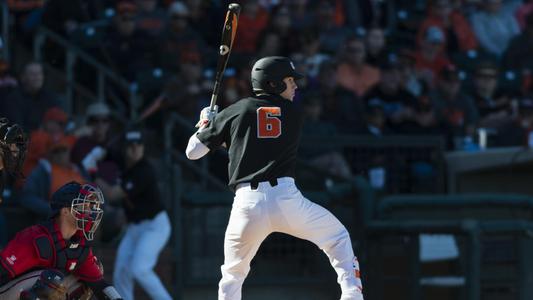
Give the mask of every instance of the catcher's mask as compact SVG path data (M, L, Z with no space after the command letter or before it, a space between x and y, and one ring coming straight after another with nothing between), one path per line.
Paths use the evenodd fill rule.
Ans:
M16 124L10 124L6 118L0 118L0 146L2 151L4 166L8 174L15 177L18 177L22 175L21 171L26 156L28 139L26 135L20 126Z
M90 184L84 184L82 185L74 181L64 185L52 195L51 206L55 216L63 207L70 207L71 215L75 218L77 229L82 231L87 240L93 240L95 231L97 230L103 216L103 211L102 207L104 203L104 198L100 189L94 185Z

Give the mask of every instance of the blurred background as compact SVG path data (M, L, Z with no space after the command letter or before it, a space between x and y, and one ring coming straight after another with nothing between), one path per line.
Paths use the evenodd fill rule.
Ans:
M296 180L307 197L331 210L349 229L361 265L366 300L393 299L533 299L532 223L533 205L533 74L533 0L236 0L242 7L235 44L224 77L218 104L223 108L250 94L250 68L258 58L270 55L288 56L306 77L300 81L295 102L306 116ZM154 167L161 196L172 221L172 237L159 259L156 270L175 299L215 299L223 256L223 238L232 202L232 194L227 187L227 156L222 150L194 163L185 159L184 150L200 110L209 104L224 15L229 1L201 0L1 0L0 73L0 114L21 125L31 135L24 180L8 183L0 210L0 248L19 230L47 217L49 196L63 183L73 180L102 180L115 185L124 167L122 132L140 120L145 134L146 154ZM244 286L244 299L338 299L340 292L326 257L311 243L275 233L266 240L252 264L252 270ZM116 249L126 225L121 202L108 204L95 243L96 253L106 266L106 277L112 278ZM149 299L139 288L138 299Z

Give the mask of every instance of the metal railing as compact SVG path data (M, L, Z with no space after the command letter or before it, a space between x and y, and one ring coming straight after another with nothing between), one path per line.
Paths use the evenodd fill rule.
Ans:
M96 71L96 96L97 101L114 100L115 106L120 106L120 101L106 95L106 86L112 84L127 92L129 109L127 119L135 119L142 100L139 95L137 85L129 82L113 71L107 66L98 61L92 56L58 34L44 27L40 27L35 35L33 48L34 58L38 61L42 61L45 43L51 42L62 47L66 53L64 69L66 82L65 87L65 93L67 104L66 108L68 113L72 113L76 82L75 73L75 66L78 61L85 63Z
M400 135L377 138L373 136L351 135L338 135L334 136L306 136L302 137L300 149L334 149L342 153L354 172L358 174L365 174L372 168L377 166L382 167L386 170L386 182L384 188L384 192L392 194L397 193L406 193L421 192L413 188L424 185L424 193L437 193L445 191L445 161L444 157L445 147L445 142L443 138L438 136L404 136ZM424 182L417 181L421 176L417 177L412 167L417 164L423 164L431 169L431 177L424 178Z
M6 1L5 0L1 2L1 6L2 30L2 56L4 60L9 62L10 60L10 27L9 29L10 19L9 8Z

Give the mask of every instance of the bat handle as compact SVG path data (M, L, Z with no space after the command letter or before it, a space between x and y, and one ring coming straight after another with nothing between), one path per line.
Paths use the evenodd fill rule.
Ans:
M210 111L214 111L218 95L218 94L213 93L211 98L210 105Z

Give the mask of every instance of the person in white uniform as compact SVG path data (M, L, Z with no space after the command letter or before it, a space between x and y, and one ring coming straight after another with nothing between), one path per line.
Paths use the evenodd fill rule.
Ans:
M294 177L297 152L300 140L303 119L302 114L292 102L297 88L295 80L304 77L295 71L293 63L286 57L275 56L262 58L254 64L251 75L254 96L242 99L218 113L216 109L212 111L208 107L203 109L197 126L199 130L191 136L185 153L189 159L195 160L204 156L210 151L222 146L229 149L229 187L235 191L234 202L225 235L224 248L225 261L221 268L222 278L219 283L218 300L240 300L242 285L250 270L250 263L264 239L272 232L280 232L311 241L325 252L337 274L342 293L341 300L362 300L363 296L358 261L354 254L349 233L337 218L326 209L310 201L303 196L295 184Z
M161 252L167 243L171 233L171 226L169 218L162 201L158 185L155 169L144 155L144 140L142 131L137 128L131 128L125 132L123 139L124 143L125 169L122 175L120 184L112 186L101 179L96 180L97 184L101 187L107 198L113 200L121 199L128 222L127 229L118 247L113 276L113 281L117 290L123 296L124 300L134 300L134 282L137 282L150 297L155 300L172 300L171 296L154 270L159 256Z

